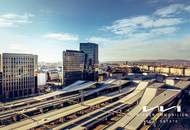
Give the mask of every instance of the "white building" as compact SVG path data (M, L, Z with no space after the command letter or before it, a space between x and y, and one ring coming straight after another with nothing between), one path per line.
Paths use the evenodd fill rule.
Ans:
M38 86L42 86L46 85L47 77L46 73L38 73Z

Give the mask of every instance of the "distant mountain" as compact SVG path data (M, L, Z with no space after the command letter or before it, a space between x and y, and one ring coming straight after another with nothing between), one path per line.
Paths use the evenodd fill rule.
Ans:
M180 66L190 66L190 60L176 59L168 60L170 59L159 59L157 60L144 60L134 61L131 63L145 64L161 65L165 65Z
M101 63L114 64L122 64L127 62L125 61L105 61L103 62L99 62Z
M139 60L136 62L190 62L190 60L176 59L171 59L173 60L169 59L165 59L151 60L145 60L141 59L143 60Z
M133 61L129 61L128 64L143 64L158 65L163 65L178 66L190 66L190 60L178 59L165 59L151 60L153 59L149 60L145 60L142 59L142 60ZM125 61L108 61L106 62L102 62L102 63L117 64L122 64L127 62Z

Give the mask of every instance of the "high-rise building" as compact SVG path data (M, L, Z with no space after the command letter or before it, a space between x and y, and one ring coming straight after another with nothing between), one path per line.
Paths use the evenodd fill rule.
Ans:
M0 71L2 74L0 90L1 98L8 99L12 99L20 97L28 96L34 94L37 90L37 86L35 72L35 68L37 68L37 56L35 55L29 54L25 54L7 53L3 53L1 56L0 60L1 62L0 67Z
M98 59L98 45L94 43L80 43L80 51L82 51L87 54L87 68L92 67L92 68L96 67L96 64L97 66L99 62Z
M80 43L80 51L83 51L86 55L87 53L87 60L86 64L87 62L85 69L84 79L89 80L98 80L98 74L97 70L99 62L98 59L98 45L94 43Z
M83 78L83 74L85 66L86 57L85 53L81 51L71 50L65 50L67 51L63 51L63 81L65 85L68 85L78 80L84 79Z

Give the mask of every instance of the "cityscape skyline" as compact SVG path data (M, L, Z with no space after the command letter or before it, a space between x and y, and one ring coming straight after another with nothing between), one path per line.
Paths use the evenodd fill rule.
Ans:
M25 0L16 0L14 1L9 0L0 2L0 33L1 37L0 52L15 53L30 53L39 55L39 61L56 62L61 61L62 57L62 51L67 49L78 50L80 42L96 42L99 46L99 58L100 62L107 61L117 61L149 59L184 59L189 60L190 52L190 32L188 29L190 25L190 2L186 0L159 0L148 0L138 1L138 7L137 4L137 0L120 0L116 1L110 0L97 1L93 0L81 0L77 2L73 0L57 0L53 1L43 0L39 1L33 0L23 1Z
M145 130L166 129L170 130L185 129L190 129L190 99L190 8L190 0L2 0L0 3L0 130L83 130Z

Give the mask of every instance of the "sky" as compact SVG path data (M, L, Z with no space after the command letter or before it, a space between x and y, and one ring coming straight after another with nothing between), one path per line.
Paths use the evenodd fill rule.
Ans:
M74 49L79 50L79 42L96 42L99 46L99 59L101 62L106 61L129 61L145 59L183 59L190 60L190 0L0 0L0 52L21 53L26 53L37 54L39 57L39 61L52 62L62 61L62 51L68 49Z

